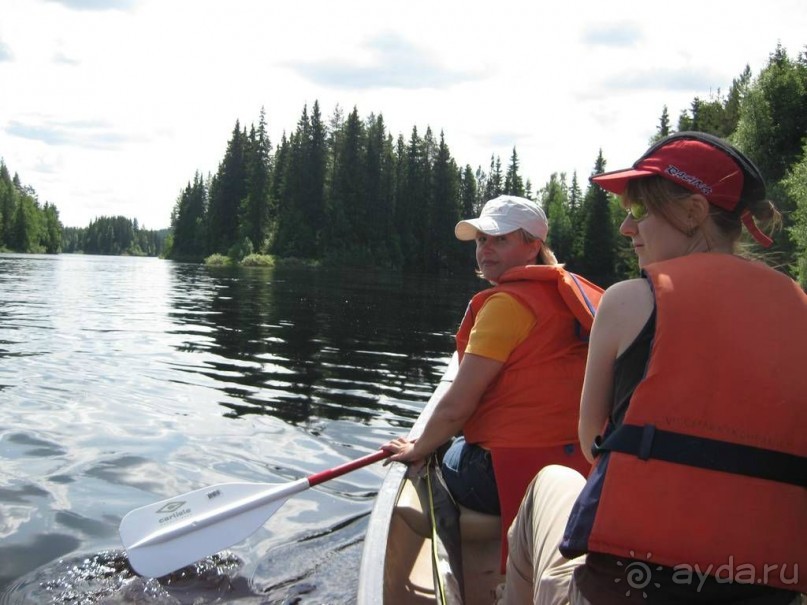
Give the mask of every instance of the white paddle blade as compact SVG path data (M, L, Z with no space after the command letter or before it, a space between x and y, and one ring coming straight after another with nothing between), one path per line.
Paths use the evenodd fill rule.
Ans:
M119 530L122 542L132 568L143 576L160 577L222 550L243 540L256 531L280 508L288 497L310 486L305 478L290 483L274 485L262 483L226 483L197 490L133 510L122 519Z

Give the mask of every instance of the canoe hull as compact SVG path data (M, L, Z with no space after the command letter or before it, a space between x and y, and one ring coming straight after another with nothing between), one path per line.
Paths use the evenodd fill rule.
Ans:
M398 605L437 603L432 560L432 546L428 507L423 494L407 476L406 466L392 463L380 489L369 521L362 557L357 598L359 605L393 604ZM495 587L504 580L500 572L500 518L461 508L460 522L462 541L466 604L492 603ZM419 435L435 406L453 380L457 367L456 355L410 433L410 438ZM449 595L448 602L459 602Z

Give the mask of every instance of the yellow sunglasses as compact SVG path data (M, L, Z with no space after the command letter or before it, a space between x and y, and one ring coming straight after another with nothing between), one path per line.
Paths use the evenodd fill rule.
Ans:
M637 223L647 217L648 213L647 208L643 202L637 201L632 201L627 208L627 212Z

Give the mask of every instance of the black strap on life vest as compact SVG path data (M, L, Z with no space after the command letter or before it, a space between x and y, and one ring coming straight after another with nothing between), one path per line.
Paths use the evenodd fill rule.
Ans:
M604 452L611 451L634 455L642 460L654 459L706 469L725 472L807 487L807 457L751 446L657 429L652 423L642 426L625 424L616 428L603 439L598 437L592 448L595 457Z

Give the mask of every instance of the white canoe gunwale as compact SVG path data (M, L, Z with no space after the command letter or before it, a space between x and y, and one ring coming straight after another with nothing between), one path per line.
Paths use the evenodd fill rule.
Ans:
M404 605L436 602L430 556L429 521L417 497L412 482L407 479L406 466L392 463L380 488L369 520L361 561L357 599L358 605L376 605L385 604ZM499 573L500 533L499 518L462 509L460 522L463 539L463 552L466 604L492 602L492 591L503 578ZM454 380L459 362L455 353L447 369L409 434L411 439L420 435L435 406Z

